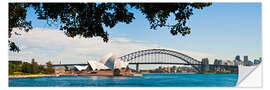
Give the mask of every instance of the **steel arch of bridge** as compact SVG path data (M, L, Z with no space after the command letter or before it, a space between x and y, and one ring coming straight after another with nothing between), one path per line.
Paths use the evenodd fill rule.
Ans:
M125 62L130 62L135 59L139 57L140 57L153 54L163 54L175 57L185 62L185 64L181 63L169 62L170 63L166 62L168 63L158 62L154 63L155 64L175 64L190 65L193 67L199 72L201 71L201 62L187 55L183 54L182 53L171 50L163 49L146 49L148 50L143 50L131 53L120 57L120 60L127 61ZM139 62L138 62L134 62L131 64L143 64ZM145 64L150 64L150 63L142 63ZM153 64L152 62L151 65L152 64Z

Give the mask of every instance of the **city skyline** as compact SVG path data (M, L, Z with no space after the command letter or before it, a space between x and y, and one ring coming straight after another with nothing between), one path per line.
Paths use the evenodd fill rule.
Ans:
M65 36L63 32L57 29L57 27L48 27L44 21L36 20L33 11L28 12L27 19L32 21L34 29L27 33L21 36L15 36L11 38L17 42L22 51L19 53L9 52L9 59L27 59L30 61L33 57L42 64L50 60L54 63L59 63L60 59L64 63L82 63L88 60L100 60L104 54L112 52L119 54L119 56L143 49L158 48L165 48L172 49L191 56L199 60L203 58L209 58L210 62L213 63L214 59L233 60L236 55L244 56L249 56L250 60L257 59L262 56L261 24L261 3L213 3L213 5L202 10L195 10L194 14L188 22L188 24L191 28L191 34L183 37L178 35L173 37L170 33L169 30L162 28L156 31L154 30L149 30L149 25L146 21L143 15L139 14L135 9L135 15L136 19L130 24L119 24L115 27L111 29L106 28L109 34L110 40L108 43L104 43L100 37L87 39L81 38L69 38Z

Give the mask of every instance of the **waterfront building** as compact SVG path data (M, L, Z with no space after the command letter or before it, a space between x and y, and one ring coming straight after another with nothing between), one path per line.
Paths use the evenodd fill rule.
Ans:
M54 72L57 74L61 74L65 73L65 67L54 67Z
M121 61L120 59L116 57L117 56L112 54L112 53L110 53L106 55L102 58L101 63L102 63L110 69L117 69L126 68L128 66L128 62Z
M106 55L100 60L102 61L97 61L91 60L87 61L87 65L83 66L74 66L74 71L71 72L71 75L88 76L131 76L136 74L132 74L131 69L128 68L128 62L121 61L119 58L115 58L117 57L113 54L111 53Z
M223 61L222 60L218 60L217 65L223 65Z
M238 54L235 58L235 60L240 61L241 61L240 58L240 56Z
M219 65L219 60L217 59L214 60L214 65Z
M89 70L90 69L95 71L96 70L107 69L111 69L109 67L100 62L94 61L88 61Z
M244 56L244 64L247 65L248 63L248 56Z
M260 64L261 62L261 60L259 60L255 59L254 61L254 65Z
M219 65L227 65L227 62L222 60L220 60L220 62L221 64Z
M77 71L90 70L94 71L99 70L111 70L118 69L127 68L128 64L128 62L121 61L120 59L116 58L116 56L111 53L106 55L105 55L100 62L91 60L92 61L88 61L86 66L77 66L75 65L74 67Z
M254 64L253 63L252 61L248 61L248 64L246 65L250 66Z
M223 63L223 61L221 60L215 59L214 64L215 65L222 65ZM222 68L219 66L214 66L216 67L212 68L213 69L216 71L218 71Z
M79 66L75 65L74 68L78 71L86 70L88 66L89 65L83 66Z
M248 56L244 56L244 65L247 65L245 66L249 65L249 63Z

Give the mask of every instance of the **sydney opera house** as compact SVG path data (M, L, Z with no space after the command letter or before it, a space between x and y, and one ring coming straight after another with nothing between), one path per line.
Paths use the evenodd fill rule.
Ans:
M111 53L102 58L101 61L88 61L87 65L85 66L73 66L75 67L75 71L76 75L85 76L117 76L131 76L133 75L128 67L128 62L121 61L121 60L116 57L116 55L114 55Z

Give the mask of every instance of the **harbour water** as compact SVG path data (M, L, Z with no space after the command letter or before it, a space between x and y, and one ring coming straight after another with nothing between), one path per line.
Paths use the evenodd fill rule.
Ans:
M161 73L163 74L158 74L154 73L156 74L145 74L144 73L142 77L113 77L91 76L66 76L50 77L46 77L24 78L10 78L9 81L9 86L12 87L231 87L235 86L237 82L238 76L237 74L167 74Z

